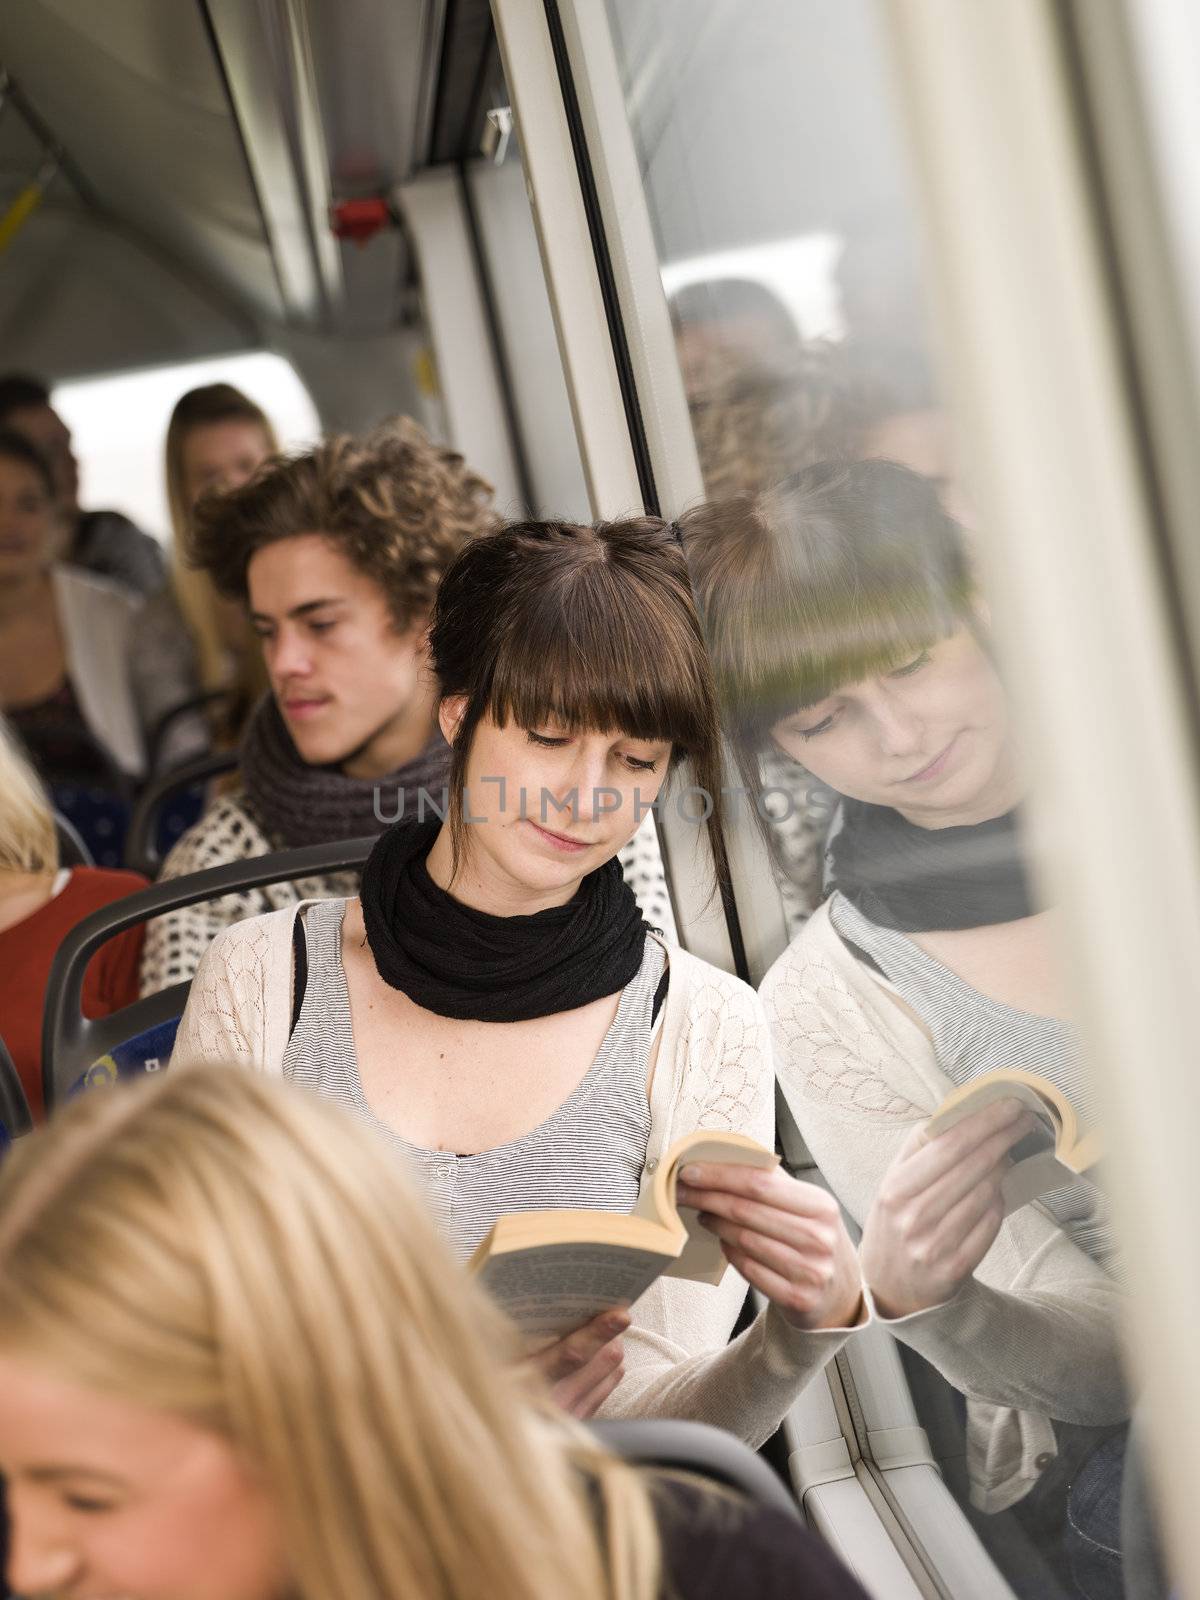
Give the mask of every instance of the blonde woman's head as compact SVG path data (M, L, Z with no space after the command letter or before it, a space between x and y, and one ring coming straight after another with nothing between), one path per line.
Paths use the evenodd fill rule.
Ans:
M649 1600L656 1590L657 1545L643 1490L632 1472L587 1448L517 1376L512 1332L448 1257L389 1151L334 1109L242 1069L201 1068L84 1098L19 1147L0 1172L0 1466L8 1482L14 1528L13 1583L25 1593L94 1587L138 1600L355 1600L370 1594L415 1594L426 1600L561 1600ZM608 1564L601 1558L585 1485L590 1478L608 1512Z
M279 453L279 442L269 418L255 402L229 383L215 383L191 389L177 401L168 426L165 449L166 486L173 531L172 588L196 648L202 686L207 690L233 689L247 706L265 690L266 682L256 643L243 610L220 598L208 574L188 565L193 507L204 494L234 490L249 480L267 460Z
M255 402L231 384L216 383L191 389L176 402L168 427L165 450L167 490L175 538L186 551L191 511L203 493L235 489L248 480L268 457L278 454L279 442L269 418Z
M59 867L59 849L51 805L37 776L12 734L0 719L0 871L39 875L53 875Z

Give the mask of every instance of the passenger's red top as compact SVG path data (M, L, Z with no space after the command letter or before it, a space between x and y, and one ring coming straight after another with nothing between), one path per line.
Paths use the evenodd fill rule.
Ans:
M42 1119L41 1039L44 996L53 958L64 936L88 914L148 885L142 876L128 871L75 868L63 889L41 908L0 934L0 1033L14 1061L35 1120ZM108 1015L138 999L139 967L145 926L140 925L106 942L90 962L83 985L83 1011L91 1019Z

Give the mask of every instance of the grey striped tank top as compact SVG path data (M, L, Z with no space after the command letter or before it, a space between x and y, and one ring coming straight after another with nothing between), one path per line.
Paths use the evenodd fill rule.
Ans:
M1084 1128L1096 1125L1095 1093L1081 1064L1075 1030L1065 1022L1017 1010L980 993L902 933L876 925L839 892L829 902L830 918L837 932L871 958L928 1030L941 1070L958 1085L1001 1067L1022 1067L1039 1073L1057 1086L1075 1108ZM1043 1196L1040 1201L1076 1244L1108 1271L1117 1272L1117 1250L1106 1199L1095 1183L1083 1178Z
M659 942L647 936L641 969L622 992L616 1014L585 1077L555 1112L527 1136L471 1156L422 1148L407 1141L373 1114L363 1091L352 1034L347 985L340 952L345 900L330 900L308 906L304 919L309 968L301 1013L283 1059L284 1077L342 1105L378 1132L423 1178L440 1230L462 1255L469 1255L502 1214L529 1210L575 1208L631 1212L637 1200L651 1127L647 1086L654 996L666 956Z

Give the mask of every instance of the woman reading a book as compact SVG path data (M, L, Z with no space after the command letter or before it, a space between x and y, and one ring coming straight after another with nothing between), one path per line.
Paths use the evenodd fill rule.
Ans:
M798 789L817 780L834 799L825 899L762 984L783 1090L812 1154L837 1196L863 1227L860 1260L874 1312L966 1395L972 1498L986 1512L1021 1504L1037 1530L1063 1515L1063 1486L1086 1470L1118 1470L1127 1400L1118 1343L1112 1236L1099 1190L1079 1180L1004 1218L1000 1186L1033 1119L1010 1098L989 1105L934 1139L924 1125L954 1088L997 1068L1026 1067L1051 1081L1087 1124L1095 1119L1060 976L1054 913L1035 904L1025 869L1017 809L1024 793L1010 715L960 534L928 481L892 463L874 462L809 467L759 497L699 508L683 520L684 538L745 787L760 792L759 758L769 747L791 759ZM1116 1537L1098 1552L1080 1542L1072 1552L1077 1580L1090 1597L1121 1592Z
M0 1173L0 1455L9 1519L8 1581L23 1595L120 1595L129 1600L561 1600L785 1600L864 1600L858 1585L797 1521L688 1480L634 1469L609 1454L527 1382L511 1358L513 1330L453 1262L385 1147L333 1107L235 1068L172 1073L77 1102L17 1148Z
M429 639L443 731L453 750L444 822L415 794L382 797L390 813L403 803L406 817L385 834L365 868L360 899L322 902L234 925L215 941L198 970L177 1040L176 1062L233 1060L292 1079L348 1106L421 1175L443 1232L466 1257L505 1213L554 1209L632 1211L671 1146L692 1130L730 1131L773 1145L774 1081L766 1023L757 996L742 983L666 942L644 923L615 859L684 756L718 818L720 787L715 707L707 660L679 543L660 521L636 518L593 528L553 523L521 523L468 544L441 582ZM728 1343L746 1288L734 1272L718 1286L661 1278L630 1312L616 1307L535 1357L561 1402L578 1415L664 1415L710 1421L759 1444L863 1315L857 1258L834 1201L822 1190L773 1171L722 1164L686 1169L681 1197L703 1212L733 1265L770 1303L736 1342Z

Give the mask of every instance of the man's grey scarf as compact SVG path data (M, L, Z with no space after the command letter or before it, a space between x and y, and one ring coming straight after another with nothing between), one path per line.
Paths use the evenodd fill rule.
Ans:
M275 848L293 848L380 833L397 815L400 802L397 790L404 790L404 815L416 814L418 790L424 788L440 809L449 767L450 749L439 732L412 762L380 778L352 778L335 766L313 766L302 761L272 696L267 695L259 704L249 722L240 751L240 774L248 802Z

